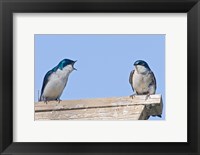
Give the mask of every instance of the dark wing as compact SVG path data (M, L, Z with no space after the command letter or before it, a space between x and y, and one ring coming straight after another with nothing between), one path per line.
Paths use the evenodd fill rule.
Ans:
M45 87L49 80L49 76L54 72L51 70L47 72L44 78L42 88L40 97L40 101L42 101L42 98L41 98Z
M134 91L134 89L132 85L132 78L135 70L132 70L129 77L129 82L131 86L133 91Z
M150 85L154 85L155 87L155 92L156 90L156 86L157 88L156 83L156 79L154 74L151 70L150 73L152 77L152 83L151 81Z

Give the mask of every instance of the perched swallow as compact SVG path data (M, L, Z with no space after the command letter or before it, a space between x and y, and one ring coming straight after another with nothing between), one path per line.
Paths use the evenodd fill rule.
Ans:
M76 70L76 68L74 68L75 61L68 59L63 59L63 60L59 62L59 64L49 71L46 74L44 78L42 88L40 97L40 101L44 101L45 102L55 100L59 102L60 102L60 97L67 83L68 79L68 78L70 74L73 70Z
M129 82L131 86L133 91L136 93L130 96L132 97L136 95L146 95L146 98L147 100L149 96L153 94L155 94L156 90L156 80L154 74L151 70L149 66L145 61L141 60L137 60L134 64L135 69L131 71L129 78ZM161 117L160 115L157 116Z

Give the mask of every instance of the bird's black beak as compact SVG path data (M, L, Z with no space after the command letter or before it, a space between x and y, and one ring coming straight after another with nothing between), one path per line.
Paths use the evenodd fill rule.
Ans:
M73 66L73 70L77 70L74 66L74 65L77 61L78 60L74 61L73 65L71 66Z

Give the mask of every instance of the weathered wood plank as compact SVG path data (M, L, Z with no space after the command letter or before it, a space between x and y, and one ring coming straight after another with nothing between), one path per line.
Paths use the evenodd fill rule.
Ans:
M35 103L35 120L59 120L76 120L74 119L81 120L126 120L147 119L151 115L158 115L162 114L162 100L161 95L152 95L145 101L146 95L142 95L131 98L129 96L125 97L100 98L91 99L69 100L61 101L60 103L53 101L47 103L41 102ZM125 116L125 112L127 112L126 114Z
M145 98L147 96L143 95L139 95L141 96L136 96L132 98L128 96L126 97L121 97L103 98L88 99L72 100L68 100L62 101L59 103L56 101L51 101L47 103L47 104L43 102L39 102L35 104L35 111L37 112L42 111L61 110L79 109L90 108L109 107L121 106L132 105L138 105L145 104L143 105L154 104L160 104L161 102L161 95L151 95L146 101Z
M134 106L128 106L120 107L102 108L98 108L75 110L53 111L43 112L39 112L35 114L35 120L136 120L141 119L140 116L141 115L140 111L144 111L142 110L146 107L143 105L138 105Z

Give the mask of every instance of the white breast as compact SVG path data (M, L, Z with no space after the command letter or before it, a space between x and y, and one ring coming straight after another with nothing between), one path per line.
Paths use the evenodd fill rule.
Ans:
M141 93L148 92L149 88L148 89L150 82L151 84L151 80L150 75L146 74L139 74L137 71L136 69L133 75L132 80L133 87L136 91L137 92L143 94Z
M50 76L49 79L48 83L47 83L43 92L43 95L42 96L49 99L56 99L60 97L67 83L69 74L73 71L73 67L70 65L69 65L65 67L61 70L59 69Z

